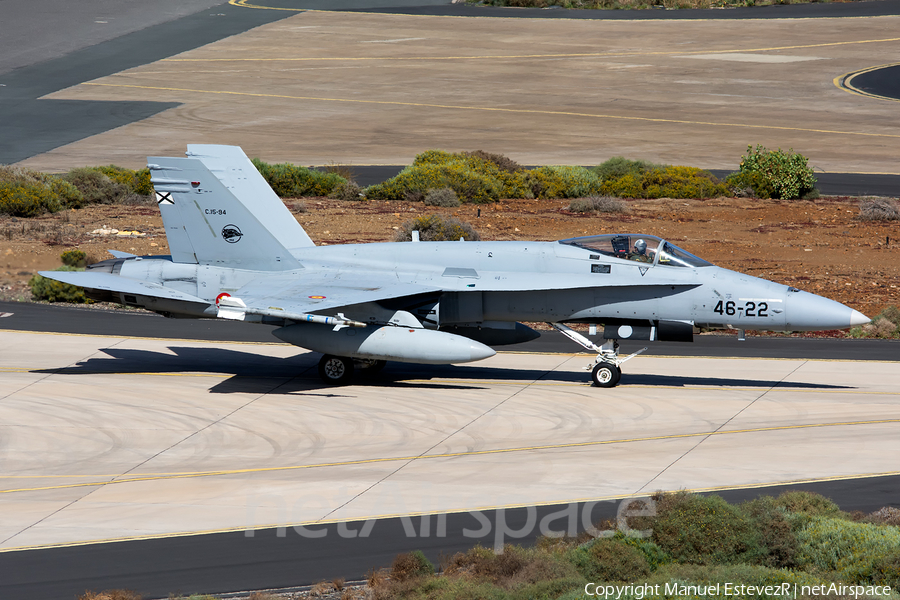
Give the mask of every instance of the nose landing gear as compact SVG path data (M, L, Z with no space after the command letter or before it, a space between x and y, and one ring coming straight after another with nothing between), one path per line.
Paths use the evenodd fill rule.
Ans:
M605 340L601 346L597 346L586 337L561 323L547 323L567 337L588 350L599 353L594 361L584 369L590 370L593 384L599 387L610 388L615 387L619 383L621 376L621 364L647 350L647 346L624 358L619 359L619 346L618 341L613 339Z

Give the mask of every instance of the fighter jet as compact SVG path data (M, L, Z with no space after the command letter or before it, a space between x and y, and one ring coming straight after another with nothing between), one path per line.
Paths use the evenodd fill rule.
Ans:
M843 329L870 322L864 315L837 302L793 288L718 267L652 234L603 234L549 242L521 241L480 242L462 241L382 243L316 246L238 146L189 145L185 158L149 157L148 163L171 254L166 256L140 256L111 251L115 258L90 265L85 272L40 272L44 277L83 287L91 298L142 308L174 318L217 318L273 325L276 338L320 353L319 374L328 385L350 383L356 368L379 369L388 361L431 364L465 363L491 357L495 347L533 340L540 334L521 322L547 322L597 356L587 367L597 387L614 387L620 382L622 363L635 355L620 357L618 340L691 341L697 327L787 331ZM601 326L603 342L598 345L566 324Z

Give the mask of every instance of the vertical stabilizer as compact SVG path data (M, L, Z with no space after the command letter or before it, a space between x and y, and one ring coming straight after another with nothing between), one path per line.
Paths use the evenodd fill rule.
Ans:
M186 155L201 161L243 205L255 212L257 208L265 207L264 211L257 213L260 222L288 249L311 247L314 243L265 180L239 146L188 144Z
M292 222L297 223L278 198L276 207L267 202L245 205L199 159L181 158L149 157L148 163L174 261L246 269L274 271L301 268L298 262L267 225L280 215L279 208L286 212Z

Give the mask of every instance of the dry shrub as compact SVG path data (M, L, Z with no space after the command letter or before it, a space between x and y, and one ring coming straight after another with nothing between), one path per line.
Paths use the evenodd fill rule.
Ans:
M393 581L404 582L422 576L432 575L435 571L434 566L420 550L401 554L395 557L391 567L390 576Z
M851 337L862 338L878 338L891 339L900 336L900 309L896 306L892 305L887 307L880 313L872 318L871 322L852 329L849 334Z
M131 590L117 589L112 590L107 590L100 592L86 591L85 593L78 597L78 600L142 600L142 596L136 592Z
M250 594L248 600L279 600L279 597L274 595L267 592L255 591Z
M331 582L334 587L335 590L340 591L344 589L345 581L345 579L340 577L333 579Z
M308 212L308 208L306 203L302 201L297 201L293 202L285 202L285 204L290 211L298 213L304 213Z
M592 196L584 198L580 198L572 200L568 208L570 212L583 213L591 212L598 213L622 213L627 212L628 208L625 202L617 198L610 196Z
M506 156L501 154L488 153L482 150L477 150L470 152L462 152L463 155L479 159L490 162L497 166L500 170L513 173L525 170L520 164Z
M506 545L500 554L495 553L492 549L481 546L476 546L467 552L452 555L444 575L465 575L500 585L509 586L514 581L522 581L531 576L525 573L531 563L536 560L535 554L518 546ZM542 567L535 566L535 570Z
M321 581L315 584L311 589L309 593L309 597L320 597L324 595L328 594L336 590L335 586L330 582ZM266 599L261 598L258 600L268 600L268 596ZM250 600L254 600L252 596Z
M349 180L336 186L328 197L333 199L337 199L347 201L357 201L363 199L363 190L355 181Z
M456 218L440 215L425 215L404 223L394 236L394 242L412 241L412 231L419 231L419 239L424 242L431 241L456 241L462 238L469 241L477 241L481 239L479 234L471 225Z
M355 174L352 168L348 165L341 164L332 162L332 163L322 168L324 172L338 175L343 178L349 180L355 179Z
M506 587L515 587L522 584L533 584L548 581L563 579L571 579L579 576L578 570L570 563L558 556L538 553L532 555L522 568L506 582Z
M872 523L883 525L896 526L900 526L900 509L893 507L884 507L866 516L865 520Z
M446 187L445 188L433 189L428 191L424 198L424 204L428 206L448 207L459 207L461 203L455 191L452 188Z
M118 204L123 202L132 194L132 190L127 184L114 180L106 174L94 168L84 167L71 170L61 177L76 187L83 196L85 204Z
M868 197L860 200L859 204L860 208L859 219L867 221L877 221L900 220L900 207L896 201L888 198L872 197Z

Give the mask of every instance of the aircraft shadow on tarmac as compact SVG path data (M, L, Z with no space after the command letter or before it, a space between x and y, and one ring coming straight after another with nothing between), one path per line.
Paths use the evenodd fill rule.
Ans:
M114 348L100 349L110 357L91 358L70 367L36 370L32 372L68 375L205 373L227 375L232 377L211 387L209 393L302 394L326 389L334 391L326 395L333 397L343 396L338 389L323 383L318 379L315 354L301 354L286 358L272 357L253 353L212 347L204 348L172 346L168 348L171 353L145 350ZM355 384L400 388L445 389L483 389L492 381L528 384L533 382L585 384L590 380L587 372L549 371L533 369L513 369L471 365L423 365L392 363L383 371L372 373L361 370L357 376ZM632 374L626 372L622 378L623 388L631 385L672 387L692 386L838 390L853 387L817 383L695 376Z

